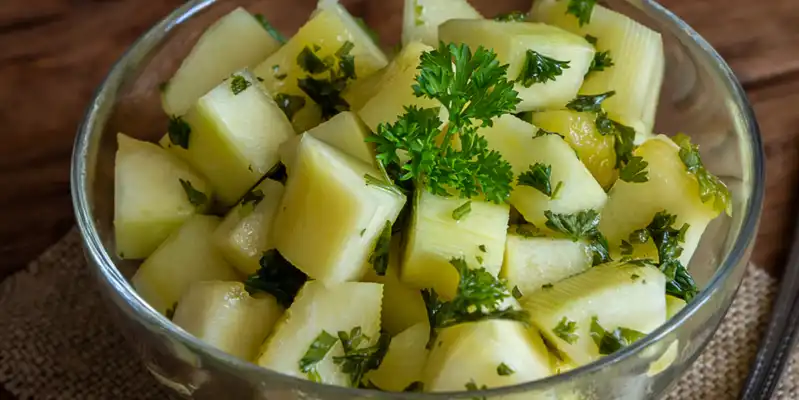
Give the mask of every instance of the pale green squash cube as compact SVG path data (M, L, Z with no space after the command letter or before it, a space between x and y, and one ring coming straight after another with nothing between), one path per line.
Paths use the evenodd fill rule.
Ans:
M290 262L309 276L327 285L359 279L364 275L366 264L377 240L387 223L392 224L397 217L405 202L405 196L397 189L384 184L377 185L367 184L366 176L377 177L382 176L376 168L341 152L310 135L304 135L298 148L297 157L287 181L284 195L274 223L275 247Z
M114 205L114 223L116 250L119 257L127 259L138 259L147 257L173 232L194 214L208 209L213 193L205 179L195 172L186 163L154 144L136 140L121 133L117 135L118 145L115 162ZM183 185L194 190L202 195L190 197ZM198 203L203 195L207 199L203 204Z
M182 296L174 313L173 322L188 332L214 347L246 361L252 361L258 354L258 350L284 311L273 296L263 293L258 293L251 296L241 282L205 281L193 283Z
M375 370L368 373L367 378L378 387L383 390L401 392L413 383L422 381L422 373L428 357L427 343L430 336L430 329L427 322L416 324L401 332L392 338L388 350L379 367Z

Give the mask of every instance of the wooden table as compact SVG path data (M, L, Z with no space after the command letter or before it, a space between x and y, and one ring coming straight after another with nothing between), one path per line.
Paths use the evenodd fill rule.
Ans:
M34 3L22 0L3 0L0 11L0 139L0 278L20 268L64 234L74 223L69 191L69 162L74 134L87 102L111 65L140 34L184 0L141 1L137 0L95 1L39 0ZM777 268L783 258L791 233L796 200L794 187L799 181L799 115L796 111L799 97L799 9L792 0L766 0L755 2L740 0L662 0L665 4L705 36L729 62L747 90L758 116L764 137L768 166L766 203L754 260L770 270ZM397 36L400 20L384 16L401 11L401 1L375 0L345 1L354 14L365 16L384 38ZM483 0L473 2L488 15L525 7L529 0ZM317 0L285 0L299 7L310 9ZM280 27L292 26L296 21L277 21Z

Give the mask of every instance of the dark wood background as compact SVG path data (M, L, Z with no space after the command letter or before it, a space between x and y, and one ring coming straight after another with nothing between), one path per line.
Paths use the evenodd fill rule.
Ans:
M74 224L69 189L69 160L75 131L90 97L111 65L138 36L185 0L27 0L0 0L0 278L20 268L60 237ZM711 42L733 67L747 91L757 113L764 137L768 171L766 201L754 260L769 270L778 270L790 238L797 200L794 187L799 183L799 50L799 8L794 0L662 0L663 4L683 18ZM344 0L354 14L362 16L385 38L397 37L400 23L401 0ZM531 0L482 0L473 2L489 16L502 11L526 8ZM284 0L293 7L311 9L316 0ZM296 25L299 21L277 21L280 26Z

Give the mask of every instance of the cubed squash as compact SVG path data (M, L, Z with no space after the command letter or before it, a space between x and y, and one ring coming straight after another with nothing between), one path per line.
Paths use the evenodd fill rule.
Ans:
M453 19L480 19L484 17L466 0L405 0L404 5L402 33L401 37L403 45L415 41L420 41L431 46L439 46L439 26L446 21Z
M215 280L226 281L234 281L240 279L236 272L226 261L213 244L212 236L220 221L219 217L200 215L195 215L189 219L176 231L171 234L142 264L132 278L133 285L139 295L153 308L166 316L168 311L173 312L176 304L191 284L195 282Z
M257 360L257 365L288 375L307 379L308 375L300 370L300 361L321 333L326 332L335 338L340 330L349 333L352 329L357 327L374 342L379 337L382 284L357 282L347 282L327 287L320 281L308 281L300 291L292 304L278 323L272 335L267 339ZM349 378L333 360L333 357L343 355L342 345L338 340L322 360L316 363L314 367L322 383L344 386L349 386Z
M329 70L311 73L304 63L298 63L298 58L306 48L321 60L332 57L348 42L353 45L349 53L354 59L355 81L365 78L387 65L388 61L383 53L367 33L338 1L323 0L319 2L319 6L312 16L286 44L260 64L254 71L255 75L264 80L264 84L273 96L280 94L295 96L302 96L305 100L304 112L297 112L291 120L298 132L303 132L322 122L322 115L318 105L298 86L298 80L311 76L321 79L328 79L330 74Z
M579 158L603 188L609 190L617 178L615 145L615 138L611 135L601 135L596 128L596 114L569 110L548 110L532 113L532 123L539 128L562 135L564 139L576 152Z
M217 348L243 360L252 361L258 354L259 348L284 311L273 296L263 293L257 293L251 296L241 282L204 281L191 284L180 300L174 314L173 322L196 337Z
M256 19L243 8L239 7L217 21L204 32L173 76L162 88L162 100L164 111L169 115L183 115L201 97L235 72L248 67L254 67L279 48L281 44L266 31Z
M549 355L542 339L538 334L532 334L520 322L508 320L483 320L485 321L465 323L442 329L431 349L423 375L424 390L433 392L444 391L463 391L468 383L473 382L478 387L492 388L517 384L537 380L551 375ZM499 374L502 364L514 373Z
M570 214L589 209L601 210L607 199L606 193L579 159L572 148L558 135L546 135L534 137L538 129L534 126L512 115L503 115L495 120L493 126L480 129L478 133L483 135L488 142L489 148L499 151L505 159L511 164L514 176L514 184L518 182L518 177L537 162L551 167L550 181L554 196L553 198L530 186L516 185L508 201L523 215L525 220L539 227L545 226L546 219L544 212L548 210L557 213Z
M402 392L414 383L422 381L422 372L427 361L428 351L426 347L430 334L430 329L427 322L422 322L414 325L394 336L391 341L385 356L377 369L369 373L367 378L379 388L383 390Z
M255 78L247 70L235 74L199 99L183 118L190 128L186 147L172 141L168 134L162 138L161 145L183 158L207 178L214 189L218 200L224 206L232 206L279 161L278 148L280 144L294 135L294 131L282 111Z
M423 189L416 192L411 225L407 232L407 239L402 263L401 280L410 286L418 289L433 288L442 298L451 299L456 295L459 279L457 269L449 262L454 258L464 258L470 268L484 268L494 276L498 275L501 268L509 217L509 206L505 204L496 204L475 199L469 200L456 197L445 197L434 195ZM453 212L468 201L470 202L470 211L458 219L453 218Z
M345 153L370 165L376 166L374 144L364 141L371 133L356 114L346 111L334 116L330 119L309 130L305 133L314 137L340 150ZM301 139L301 134L283 143L280 148L280 157L289 174Z
M117 135L118 147L115 162L114 205L114 222L116 249L118 256L127 259L138 259L147 257L173 232L195 213L205 211L210 204L212 190L203 177L193 171L189 165L154 144L136 140L121 133Z
M285 193L275 219L274 231L281 233L275 236L275 246L284 257L310 277L328 285L362 278L365 272L366 263L382 231L396 219L405 202L405 196L397 189L384 184L367 183L366 175L373 178L381 176L376 168L349 156L310 135L303 135L297 153L297 157L287 181Z
M591 268L585 272L560 281L547 288L525 295L523 307L530 312L532 322L557 349L578 365L583 365L601 357L599 348L590 334L594 317L604 329L610 331L620 327L648 334L666 321L665 277L656 267L645 264L612 262Z
M623 124L635 127L638 135L647 135L652 131L665 65L663 46L661 35L629 17L599 5L594 6L589 23L581 27L576 17L566 12L569 2L554 0L536 0L530 14L533 20L557 26L581 36L590 35L597 39L596 49L601 52L608 51L615 65L602 71L593 72L585 81L580 90L580 94L593 95L614 90L616 95L602 103L603 107L613 118L617 118Z
M592 266L592 254L585 243L563 238L543 237L526 237L515 233L512 226L507 237L503 265L500 277L506 279L509 287L518 287L522 294L526 295L540 289L545 285L551 284L584 271Z
M259 261L265 251L274 248L272 236L272 225L274 217L283 195L284 189L282 183L269 179L265 179L249 192L238 205L229 211L227 215L214 234L214 241L226 259L244 275L249 275L254 273L260 268Z
M698 183L695 177L687 171L679 155L679 147L666 136L661 135L643 143L633 154L641 157L647 162L648 182L627 182L619 180L610 191L608 201L603 211L599 227L600 231L604 233L612 247L620 246L622 240L628 240L629 234L638 229L645 228L652 220L655 214L661 211L665 211L677 217L675 227L679 228L685 223L689 223L680 261L687 266L707 225L718 213L713 206L713 202L703 203L699 195Z
M359 111L380 89L385 77L392 72L393 68L391 68L392 62L390 64L364 78L355 80L348 85L342 92L341 96L349 105L351 111Z
M509 80L516 80L514 87L522 101L517 105L516 112L550 108L562 108L575 97L583 83L583 79L591 64L595 52L593 46L582 37L557 27L539 23L519 22L503 22L491 20L449 20L440 27L440 38L446 43L465 43L473 50L480 46L493 50L501 63L509 65L507 72ZM568 62L568 68L563 68L561 74L546 82L523 82L525 65L535 63L540 55L557 61Z

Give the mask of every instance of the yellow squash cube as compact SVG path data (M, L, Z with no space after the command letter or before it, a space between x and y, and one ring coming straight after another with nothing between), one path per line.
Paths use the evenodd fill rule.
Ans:
M117 135L118 145L115 163L114 224L117 255L124 259L138 259L147 257L173 232L195 213L204 211L208 208L212 194L211 188L201 176L193 171L186 163L154 144L136 140L121 133ZM206 204L192 204L201 200L205 195ZM203 196L188 196L194 190Z
M310 277L327 285L359 279L364 275L366 263L387 223L392 224L397 217L405 202L405 196L397 189L384 184L368 184L366 178L367 174L374 179L381 176L376 168L341 152L310 135L304 135L299 145L297 157L287 181L285 193L275 220L275 246L284 257Z
M383 390L401 392L415 382L421 382L423 370L427 361L428 351L426 347L430 336L430 327L426 321L412 326L393 337L390 343L388 350L379 367L368 374L367 378L378 387Z
M437 47L439 43L439 26L446 21L453 19L483 19L482 15L470 5L467 0L405 0L404 5L402 33L401 37L403 45L415 41L420 41L431 46Z

